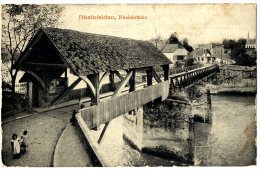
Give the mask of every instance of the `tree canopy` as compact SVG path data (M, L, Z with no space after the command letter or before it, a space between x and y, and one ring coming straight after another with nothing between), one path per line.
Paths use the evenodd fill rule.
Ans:
M4 65L9 71L12 83L12 92L14 93L15 80L17 75L18 70L13 68L15 62L19 58L28 42L35 34L39 28L44 27L54 27L58 26L59 22L58 22L64 7L57 5L34 5L24 4L20 5L10 4L2 5L2 38L1 45L2 53L1 51L2 60Z
M167 42L170 44L178 44L178 47L182 47L186 49L188 52L192 52L193 51L193 47L189 45L188 39L186 38L183 39L182 44L180 41L178 37L178 36L177 32L175 32L171 34Z
M251 52L245 48L246 40L241 38L242 39L236 40L224 39L223 42L224 48L229 51L232 59L235 60L237 65L247 66L251 66L256 65L256 51L254 50Z
M183 46L188 52L192 52L194 50L192 46L189 45L188 40L186 37L183 41Z

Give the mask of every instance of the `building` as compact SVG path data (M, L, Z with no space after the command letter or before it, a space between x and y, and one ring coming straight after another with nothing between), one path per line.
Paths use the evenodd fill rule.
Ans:
M246 49L256 49L256 39L250 39L249 34L248 32L248 34L245 46Z
M33 38L28 44L23 54L15 64L15 68L26 72L20 80L22 82L27 82L28 86L29 105L33 107L49 107L65 101L71 100L74 90L78 84L82 81L84 86L83 91L76 91L76 98L91 96L91 100L99 100L99 94L105 86L109 86L109 90L115 90L117 84L114 78L114 74L124 79L119 71L130 72L135 75L136 69L147 71L147 75L151 76L156 74L154 70L150 70L155 66L161 66L166 76L169 69L170 60L152 44L149 42L111 36L85 33L72 30L52 28L45 28L39 30ZM102 79L108 75L110 84L105 84Z
M193 60L201 63L207 63L214 62L211 58L211 53L209 49L205 48L198 48L196 49L189 54L195 59Z
M221 64L219 63L226 64L235 64L235 61L231 59L231 56L227 53L222 45L217 45L219 46L216 46L212 48L212 52L211 57L215 60L213 61L217 63Z
M225 50L223 46L219 45L213 47L213 45L211 44L200 44L202 45L197 45L197 48L189 55L192 55L195 61L205 64L216 63L233 64L236 62L230 58L232 57L225 51Z
M178 61L182 61L186 59L188 55L188 51L184 48L183 47L179 47L178 44L166 44L161 50L164 55L174 63L176 63Z

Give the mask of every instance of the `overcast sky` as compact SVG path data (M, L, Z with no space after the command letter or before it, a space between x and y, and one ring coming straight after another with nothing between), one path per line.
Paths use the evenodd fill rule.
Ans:
M61 19L62 25L59 27L77 30L85 32L109 35L144 40L148 40L158 35L165 39L168 38L171 33L177 32L180 39L187 38L189 39L190 44L217 42L221 42L224 38L231 39L246 38L249 31L251 39L256 37L256 6L253 4L194 4L192 5L170 4L168 5L66 5ZM108 15L117 17L120 15L140 15L147 16L147 20L85 20L79 19L79 15Z

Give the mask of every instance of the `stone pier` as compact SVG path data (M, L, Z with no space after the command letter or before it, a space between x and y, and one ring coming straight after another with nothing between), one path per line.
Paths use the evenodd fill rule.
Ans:
M124 126L124 139L129 142L133 146L140 151L158 156L166 159L178 161L183 163L194 164L194 131L193 118L191 118L191 108L185 104L181 104L167 100L156 105L150 106L146 105L142 108L138 108L136 111L129 114L125 114L123 122Z

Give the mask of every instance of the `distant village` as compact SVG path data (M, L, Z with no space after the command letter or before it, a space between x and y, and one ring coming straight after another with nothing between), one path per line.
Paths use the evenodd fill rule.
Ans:
M165 56L170 59L173 63L171 66L173 68L184 65L182 63L188 62L187 61L192 59L191 66L193 63L206 65L214 63L219 64L225 64L230 65L236 64L236 62L231 56L231 50L227 49L225 49L223 44L221 43L198 44L193 44L195 45L190 46L192 50L187 50L181 42L175 36L176 40L176 41L172 43L169 42L169 40L164 41L162 40L156 39L158 40L152 40L153 44L161 51L162 51ZM245 48L247 54L252 57L256 57L250 55L256 54L256 39L250 39L249 34L248 32L248 34L244 48Z

